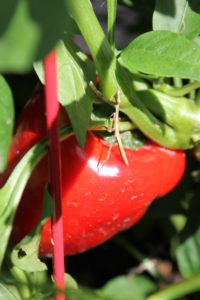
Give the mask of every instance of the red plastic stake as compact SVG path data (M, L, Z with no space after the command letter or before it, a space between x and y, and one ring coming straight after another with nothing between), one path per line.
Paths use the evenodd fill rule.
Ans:
M56 64L56 55L55 50L52 50L46 57L44 60L45 84L46 112L46 118L47 128L49 140L49 155L50 177L50 181L51 191L55 204L54 215L52 219L52 224L53 250L53 259L54 277L56 285L59 289L64 289L65 285L64 280L64 274L65 270L64 261L64 252L63 229L62 202L61 199L62 199L61 162L61 156L59 139L58 122L58 117L59 107L57 87ZM66 299L64 294L60 293L57 293L56 300L62 300Z

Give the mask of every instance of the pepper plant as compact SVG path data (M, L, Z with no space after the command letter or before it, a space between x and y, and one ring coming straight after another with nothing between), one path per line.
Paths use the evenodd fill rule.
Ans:
M199 45L200 23L200 5L197 0L151 1L152 9L150 15L144 13L148 7L147 1L118 0L76 0L41 1L13 0L1 2L0 34L0 185L0 299L67 299L127 300L198 299L200 288L200 271L199 200L200 96L200 50ZM64 274L63 255L76 254L97 246L112 237L107 244L111 251L132 257L132 269L128 274L125 266L121 275L120 271L110 278L93 287L79 281L78 274ZM118 20L118 9L123 6L131 14L135 12L144 22L151 21L151 28L135 36L135 29L128 33L132 41L122 49L116 49L117 39L115 31ZM23 75L22 79L31 74L37 79L37 87L33 93L33 84L29 90L31 100L18 113L19 101L15 99L16 79ZM93 6L98 2L105 6L107 13L107 29L105 33ZM76 41L77 35L83 39L87 48L84 52ZM54 253L53 273L51 277L51 258L43 258ZM149 206L154 199L165 195L173 189L171 193L152 204L148 211ZM56 224L63 218L64 238L62 234L62 225L56 229ZM58 98L59 104L51 109L52 101ZM50 147L49 168L46 155ZM128 228L124 233L114 234ZM184 172L184 177L175 189ZM51 233L50 216L53 224ZM188 164L185 169L185 156ZM57 196L59 201L52 202ZM51 178L49 187L49 173ZM129 227L139 221L137 225ZM60 147L58 142L59 131Z

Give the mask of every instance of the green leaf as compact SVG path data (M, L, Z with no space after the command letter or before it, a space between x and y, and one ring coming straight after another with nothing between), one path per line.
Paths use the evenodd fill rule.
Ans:
M45 190L45 194L42 213L41 217L37 225L32 232L31 232L21 241L14 248L11 254L11 260L14 265L18 268L29 272L43 271L47 269L46 265L42 262L40 261L38 257L41 231L43 226L49 217L52 215L53 211L53 201L49 193L48 192L47 187Z
M12 135L14 118L14 107L12 94L10 89L7 83L4 78L0 74L0 173L4 171L6 167L7 163L7 158L10 144Z
M0 283L0 300L22 300L22 299L19 294L16 287L7 285L2 283Z
M198 0L190 0L188 3L187 9L185 15L185 22L181 34L185 35L187 38L192 39L199 36L200 32L200 4Z
M63 0L53 1L55 0L46 1L34 0L36 1L20 0L3 0L1 2L0 21L1 19L0 28L0 70L3 72L24 72L29 70L32 66L33 61L43 58L54 46L62 36L64 32L69 30L69 33L74 30L74 23L67 14L65 6L65 1Z
M135 275L131 275L125 276L124 275L116 277L105 284L99 291L100 295L110 297L115 300L140 300L145 299L148 295L156 290L156 287L154 283L149 279L144 276Z
M180 0L169 1L161 0L157 0L156 3L155 10L153 16L153 29L156 30L166 30L174 32L180 33L183 27L186 8L188 5L188 1L186 0L178 1Z
M88 85L89 81L93 78L87 78L87 74L83 70L81 66L81 60L77 57L72 56L72 55L63 42L60 42L56 49L57 57L58 71L58 75L59 97L61 103L66 109L70 118L74 132L79 143L82 147L84 145L86 132L89 125L90 117L92 110L92 101L94 97L91 90Z
M176 257L179 269L181 273L184 278L189 278L194 275L195 275L200 272L200 227L197 227L197 229L189 233L184 231L183 235L184 237L182 243L177 247L176 252ZM192 228L190 228L189 224L186 224L186 229L187 231Z
M175 77L191 79L200 81L200 47L195 42L191 41L179 34L167 31L154 31L143 34L130 43L127 48L122 51L121 58L123 65L132 72L138 71L159 76L170 77Z
M45 144L43 140L40 144L30 149L17 165L4 186L0 190L0 245L1 243L0 252L0 267L1 267L4 257L9 238L12 228L12 224L14 219L15 213L24 189L33 169L37 163L41 158L44 152L44 148Z
M38 235L33 234L35 235L30 234L23 239L19 244L17 244L13 250L11 257L12 262L16 267L28 272L32 272L43 271L47 269L47 267L43 262L39 260L38 255L38 250L40 242L40 233L36 234Z
M157 0L155 10L153 16L153 30L166 30L179 33L186 36L187 38L192 39L200 34L200 6L198 0L181 0L183 1L177 0L172 1L174 2L162 0Z
M78 290L78 284L74 278L68 273L66 273L65 272L64 277L65 282L66 290L70 289L73 290ZM55 283L55 281L53 276L52 274L51 278L54 283Z
M65 273L65 284L67 288L72 289L78 289L78 285L76 281L69 273Z
M58 87L59 99L60 103L65 107L70 118L72 126L78 141L81 146L83 146L85 141L85 134L90 122L90 118L92 110L92 104L94 96L88 84L91 80L94 81L95 79L95 72L94 65L87 57L84 53L78 52L77 48L72 44L70 40L66 41L67 46L65 46L64 42L60 41L56 48L57 60ZM44 83L44 74L42 62L38 62L33 65L42 83Z

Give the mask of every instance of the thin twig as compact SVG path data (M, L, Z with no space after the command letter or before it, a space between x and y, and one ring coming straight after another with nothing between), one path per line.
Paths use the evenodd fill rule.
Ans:
M105 103L112 105L112 106L116 104L112 101L107 99L103 96L103 95L96 87L92 81L91 82L90 80L89 85L93 92L99 100L100 100Z
M112 105L115 109L115 111L113 115L113 121L114 125L113 126L112 131L114 131L114 135L117 141L120 152L123 159L126 165L128 166L128 161L123 145L120 137L119 122L119 115L120 97L120 91L118 90L115 95L114 97L116 102L106 99L101 92L97 89L92 81L90 81L89 85L92 90L98 99L105 103Z
M117 141L120 152L123 159L126 165L128 166L128 161L123 145L120 137L119 124L119 113L120 97L120 91L118 90L115 96L116 103L115 105L114 122L114 130L115 134L114 134Z

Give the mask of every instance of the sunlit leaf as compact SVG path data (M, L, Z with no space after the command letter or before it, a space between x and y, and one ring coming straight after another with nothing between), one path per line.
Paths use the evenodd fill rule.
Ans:
M94 95L89 86L89 82L95 80L95 70L93 64L84 53L80 52L76 53L77 49L68 40L67 46L65 46L64 42L60 41L56 48L57 62L58 88L59 99L60 103L64 106L70 118L71 123L76 136L79 143L82 147L84 145L85 137L86 132L90 122L90 118L92 110L92 104L94 97ZM38 62L33 65L42 83L44 83L44 74L42 62Z
M155 10L153 16L153 30L167 30L179 33L186 36L187 38L192 39L200 34L200 5L199 0L175 0L173 1L157 0Z
M121 57L123 65L132 72L138 71L159 76L170 77L176 77L200 80L200 47L194 42L189 40L183 36L173 32L165 31L154 31L143 34L130 43L122 52Z

